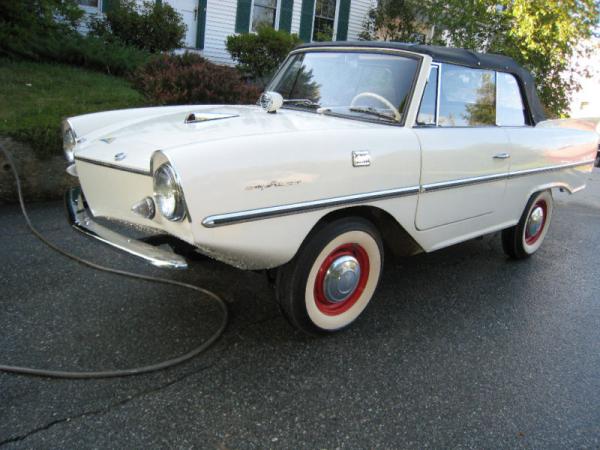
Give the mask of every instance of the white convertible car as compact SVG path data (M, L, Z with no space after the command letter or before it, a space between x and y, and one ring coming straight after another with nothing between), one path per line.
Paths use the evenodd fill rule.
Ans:
M309 333L329 333L350 325L363 311L376 291L384 261L384 250L403 255L434 251L478 236L502 230L503 248L512 258L525 258L537 251L546 236L553 212L553 188L575 193L585 187L586 175L592 170L598 145L597 133L562 127L557 122L546 121L531 76L510 58L455 49L390 43L338 43L303 45L290 53L256 106L191 105L123 110L74 117L64 121L64 141L69 173L78 177L81 187L68 192L68 206L74 227L107 243L164 267L186 267L185 259L173 251L119 234L94 221L94 217L108 218L151 233L167 235L194 246L199 252L242 269L267 270L276 285L276 294L283 311L293 325Z

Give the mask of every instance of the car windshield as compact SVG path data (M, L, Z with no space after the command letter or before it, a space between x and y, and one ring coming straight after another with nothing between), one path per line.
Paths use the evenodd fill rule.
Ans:
M290 57L267 89L278 92L284 97L284 106L386 122L400 122L406 106L417 70L418 60L414 58L373 52L337 51L311 51L296 54Z

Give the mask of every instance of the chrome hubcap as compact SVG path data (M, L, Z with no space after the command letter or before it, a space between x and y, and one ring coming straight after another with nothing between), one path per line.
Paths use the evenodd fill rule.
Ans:
M543 223L544 217L544 209L540 206L536 206L531 213L527 223L527 236L535 236L539 233Z
M349 298L356 289L360 279L361 269L358 261L354 256L345 255L334 260L328 269L323 282L324 293L328 301L336 303L341 302Z

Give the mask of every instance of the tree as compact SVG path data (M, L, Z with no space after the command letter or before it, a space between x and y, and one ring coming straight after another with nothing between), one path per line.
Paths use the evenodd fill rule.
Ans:
M510 56L530 71L535 78L540 98L549 116L562 116L567 112L570 95L579 87L573 75L582 72L581 68L572 67L571 62L578 52L588 52L591 48L586 43L591 36L600 16L600 3L596 0L425 0L419 2L419 16L410 13L416 8L412 0L386 0L396 6L381 4L373 9L365 26L364 38L387 38L389 28L387 23L398 23L403 29L392 33L392 40L396 40L397 36L408 42L419 42L410 36L414 29L429 30L428 43L461 47L483 52L500 53Z
M424 34L420 32L424 25L424 21L418 19L419 3L415 0L380 0L375 7L371 8L366 19L363 32L360 34L360 38L366 40L373 40L380 39L386 41L417 42L424 42Z
M575 73L581 73L583 69L572 67L573 57L578 53L588 53L591 49L590 39L600 14L600 3L593 0L515 0L511 2L504 0L506 4L506 13L509 18L510 27L504 39L498 40L491 49L512 57L530 70L536 79L541 100L550 115L563 116L568 110L570 95L580 87L574 77Z

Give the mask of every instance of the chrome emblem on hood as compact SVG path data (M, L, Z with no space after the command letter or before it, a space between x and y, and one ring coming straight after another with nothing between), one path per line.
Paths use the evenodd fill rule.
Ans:
M114 155L114 160L117 161L121 161L125 159L127 155L123 152L120 152Z
M196 123L214 120L218 120L236 117L240 116L236 114L225 114L205 112L199 112L197 113L191 113L186 116L185 123L187 124L192 123Z

